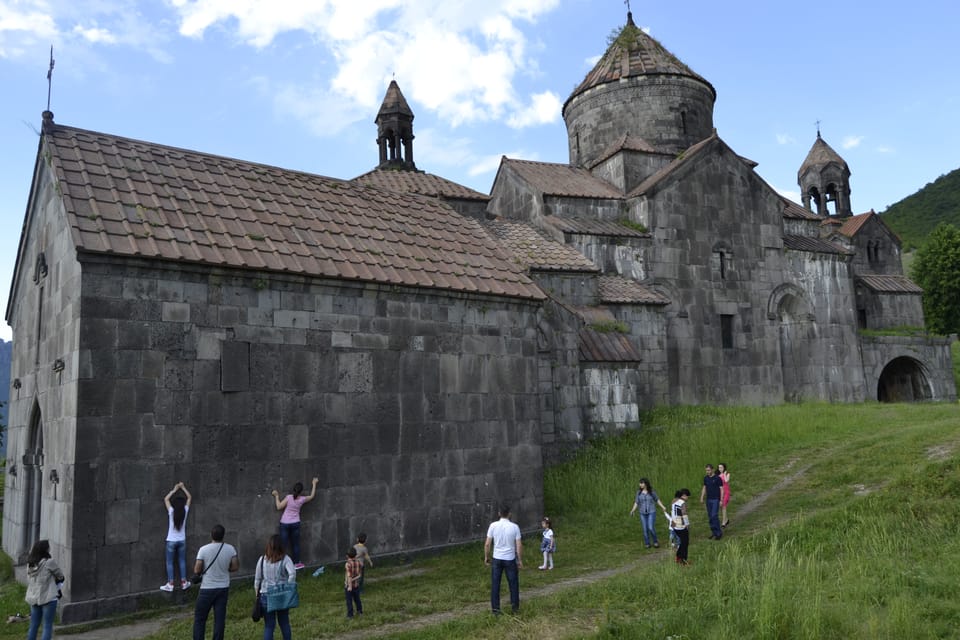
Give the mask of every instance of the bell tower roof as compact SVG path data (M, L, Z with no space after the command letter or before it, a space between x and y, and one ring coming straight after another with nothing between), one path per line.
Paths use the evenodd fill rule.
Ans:
M377 121L384 117L395 116L406 116L411 120L415 117L413 113L395 80L391 80L380 108L377 117Z
M626 24L598 62L568 98L567 103L575 97L597 86L633 77L647 75L665 75L684 76L698 80L708 86L715 100L716 91L708 81L694 71L665 48L661 43L638 27L633 20L632 13L628 12Z
M816 139L798 171L798 179L802 177L804 173L811 169L821 169L831 164L836 164L843 170L849 172L849 167L843 158L827 143L822 138L818 130Z

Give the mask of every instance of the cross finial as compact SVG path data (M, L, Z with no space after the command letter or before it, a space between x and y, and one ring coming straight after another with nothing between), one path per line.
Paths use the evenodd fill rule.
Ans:
M48 83L48 89L47 110L49 113L50 109L51 96L52 82L52 74L54 67L55 61L53 57L53 47L51 44L50 51L50 58L48 71L47 75Z
M624 0L624 4L626 5L628 13L632 12L631 11L630 2L630 0Z
M821 122L819 119L815 122L817 133L817 138L821 138L821 134L820 127Z

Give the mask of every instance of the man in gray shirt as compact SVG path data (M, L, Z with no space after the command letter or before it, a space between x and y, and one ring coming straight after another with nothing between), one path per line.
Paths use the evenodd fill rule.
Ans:
M195 574L202 574L202 580L196 603L193 636L193 640L204 640L207 620L211 607L214 611L214 627L213 640L224 640L226 613L230 582L230 573L238 570L239 564L236 550L232 545L224 543L225 530L222 525L216 524L211 531L211 542L198 549L194 570Z

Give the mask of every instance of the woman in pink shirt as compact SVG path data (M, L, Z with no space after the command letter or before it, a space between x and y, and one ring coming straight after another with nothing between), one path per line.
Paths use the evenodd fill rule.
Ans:
M315 476L312 480L312 491L308 496L301 495L303 491L303 483L297 482L294 486L292 492L281 500L277 490L273 490L272 494L275 500L277 510L282 510L279 528L280 537L284 548L290 555L297 569L302 569L304 566L300 558L300 527L301 523L300 512L302 506L315 498L318 480Z

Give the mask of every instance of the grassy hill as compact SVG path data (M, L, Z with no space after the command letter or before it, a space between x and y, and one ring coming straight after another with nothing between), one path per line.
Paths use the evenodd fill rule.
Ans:
M375 637L411 640L619 638L855 639L955 637L960 624L960 602L956 597L956 577L960 571L960 506L960 440L956 431L960 410L957 404L870 404L854 405L814 404L756 408L687 407L658 410L644 416L645 429L592 443L573 460L546 470L543 497L557 537L556 570L537 572L539 532L525 532L520 615L495 618L489 614L489 569L482 565L483 522L477 527L477 542L437 554L398 559L378 558L376 540L369 541L376 565L367 575L362 619L344 620L343 565L332 566L316 579L306 572L300 576L301 606L290 614L295 638ZM676 566L668 546L665 519L658 523L661 549L644 549L638 518L628 516L639 477L649 477L665 503L680 486L692 489L690 567ZM698 497L705 462L727 462L732 474L731 523L721 541L712 541ZM227 636L239 640L261 639L264 629L248 619L253 591L248 582L236 585L229 599ZM194 591L190 591L183 606L164 610L182 615L150 639L189 638ZM22 608L22 589L3 586L0 605L8 614ZM23 625L2 625L0 638L24 637ZM162 531L152 565L162 574ZM262 550L241 548L240 555L255 556ZM113 638L130 637L118 628Z
M884 222L896 233L900 236L905 251L912 251L922 246L930 232L942 221L960 227L960 169L956 169L927 185L915 193L892 205L882 214Z

